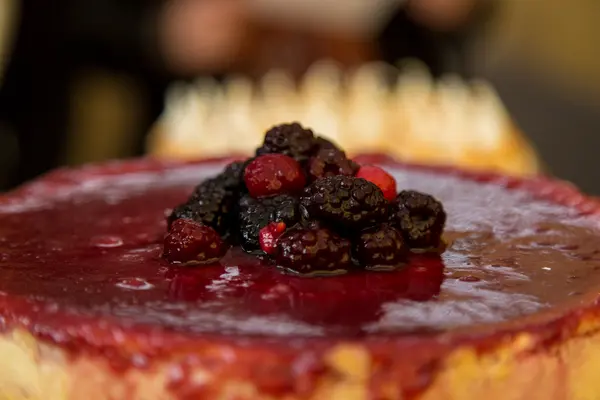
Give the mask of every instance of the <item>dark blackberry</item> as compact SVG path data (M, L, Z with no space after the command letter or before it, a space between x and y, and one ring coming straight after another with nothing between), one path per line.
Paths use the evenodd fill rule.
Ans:
M336 150L341 151L341 150L336 144L329 140L322 137L316 137L315 141L316 143L317 150L328 149Z
M263 145L256 150L256 156L261 155L275 153L283 154L291 157L301 163L306 162L315 152L317 143L312 130L303 128L300 124L296 123L279 125L272 128L266 133Z
M249 195L243 196L239 202L239 217L238 215L239 224L240 242L245 251L255 251L260 249L259 233L262 228L272 222L283 222L290 227L297 223L299 219L298 206L298 198L285 194L270 197L254 198Z
M333 148L323 148L318 151L316 155L310 159L307 168L307 176L309 181L314 181L320 178L339 175L353 176L357 173L356 164L349 160L344 152Z
M382 191L385 198L389 201L394 201L397 195L397 185L394 177L380 167L372 165L365 165L360 167L355 176L361 178L363 178L377 185Z
M235 193L246 190L243 178L243 173L246 166L252 159L234 162L227 165L221 173L205 180L196 187L191 197L192 198L202 196L203 192L211 191L217 187L221 189Z
M440 241L446 220L446 214L441 203L432 196L415 191L407 190L399 193L392 207L391 221L402 233L408 245L412 248L421 249L432 248L436 248L440 245Z
M374 270L396 268L406 261L406 257L409 249L405 244L401 233L395 228L384 223L383 225L369 229L361 233L354 243L354 255L362 267Z
M243 172L246 166L251 160L240 161L231 163L226 166L222 173L221 173L214 178L219 178L222 182L223 187L227 189L236 191L243 190L244 183L243 180Z
M324 149L333 150L337 150L345 154L339 146L333 142L329 140L322 137L316 137L317 149L316 147L315 154L316 154L321 150L326 150ZM347 159L351 167L355 172L359 170L360 165L351 159Z
M387 216L388 203L385 199L381 190L374 184L364 179L339 175L316 180L305 189L300 199L301 212L305 220L318 219L345 229L351 229L355 230L372 226L384 221Z
M168 222L169 228L175 219L184 218L190 219L207 226L214 228L219 234L223 235L227 234L233 221L234 209L237 198L237 192L226 188L219 177L209 179L197 186L189 200L185 203L175 208L168 218Z
M304 274L343 272L351 268L352 264L350 252L351 246L349 241L340 237L331 231L326 229L309 229L308 228L291 228L278 239L275 260L277 266L297 273Z

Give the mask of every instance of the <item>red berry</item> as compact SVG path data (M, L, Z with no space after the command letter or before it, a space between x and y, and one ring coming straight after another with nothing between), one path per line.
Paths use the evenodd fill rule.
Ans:
M211 263L217 261L222 257L226 250L226 246L217 232L212 228L188 219L179 219L174 221L164 241L163 255L170 263Z
M306 183L306 179L302 171L300 164L291 157L281 154L267 154L257 157L246 166L244 173L244 180L251 196L255 197L259 197L285 193L295 193L301 191L304 187Z
M385 197L388 201L392 201L395 199L397 192L395 179L383 169L379 167L370 165L360 167L357 173L356 177L365 179L373 183L379 187L382 191Z
M277 240L285 231L287 225L283 222L272 222L260 230L259 237L260 246L263 251L268 254L273 254L276 249Z

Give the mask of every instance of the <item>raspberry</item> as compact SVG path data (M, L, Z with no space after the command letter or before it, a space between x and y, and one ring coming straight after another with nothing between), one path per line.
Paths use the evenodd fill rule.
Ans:
M257 156L266 154L277 153L289 156L301 163L307 161L309 157L313 155L317 144L312 130L305 129L297 123L279 125L272 128L266 133L263 145L255 151Z
M356 172L355 165L346 157L345 153L339 150L330 148L323 148L318 151L317 155L311 158L308 165L308 179L311 181L321 178L338 175L354 176Z
M394 178L384 170L379 167L370 165L366 165L361 167L356 174L356 177L365 179L373 183L379 187L382 191L385 198L389 201L393 201L395 198L397 193L396 188L396 182Z
M169 232L164 240L163 256L171 263L202 263L206 264L218 261L226 251L226 247L221 238L215 230L209 227L188 219L177 219L173 223Z
M384 221L387 216L388 203L385 199L381 190L374 184L364 179L339 175L316 180L306 188L300 198L301 212L305 220L317 219L347 229L358 229L372 226Z
M298 205L298 200L294 197L286 194L256 199L248 195L241 197L239 204L239 220L240 242L245 251L254 251L260 249L260 243L259 236L260 230L272 222L283 222L288 226L293 226L299 220Z
M362 232L354 244L354 255L361 265L367 269L375 270L396 268L406 261L406 257L408 252L408 248L405 244L401 234L397 229L385 224Z
M271 222L266 226L259 231L259 238L260 248L267 254L273 254L276 248L277 241L281 235L285 232L286 226L285 222Z
M280 237L277 243L275 258L277 266L296 273L305 274L331 273L345 271L351 268L350 243L349 241L340 237L327 229L317 229L293 228Z
M169 227L176 219L187 218L211 227L224 236L228 232L232 221L233 209L237 199L237 193L233 190L227 189L224 185L225 181L218 177L209 179L197 186L193 194L187 202L175 208L168 218Z
M440 244L441 237L446 220L446 214L441 203L433 197L429 195L414 191L403 191L397 195L393 208L395 209L391 216L391 221L402 233L408 245L412 248L422 249L429 248L437 248Z
M249 193L254 197L259 197L273 195L283 193L292 193L301 191L306 182L305 177L299 164L293 158L280 154L267 154L256 158L247 165L244 172L244 180Z

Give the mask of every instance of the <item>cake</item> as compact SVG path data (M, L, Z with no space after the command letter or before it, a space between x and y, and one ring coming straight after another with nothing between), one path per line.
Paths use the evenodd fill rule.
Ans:
M406 254L406 264L390 271L354 269L343 275L308 277L284 273L270 263L268 248L261 242L262 255L248 254L234 244L220 260L202 264L174 264L167 241L181 217L173 218L175 205L185 202L193 188L235 161L229 158L187 162L141 159L57 170L0 198L0 398L14 400L104 399L119 400L208 399L238 400L495 399L595 399L600 390L597 374L600 362L600 309L597 302L600 283L600 204L576 191L570 184L545 178L516 178L494 173L468 172L451 168L402 164L386 156L355 157L356 177L340 177L380 187L382 182L361 169L370 165L394 178L399 190L413 190L436 196L446 213L444 247ZM244 162L243 179L251 196L263 196L248 182L251 163ZM306 189L332 177L316 178Z
M232 77L221 84L203 78L192 84L175 84L169 91L164 112L153 129L148 142L148 151L155 156L168 159L196 159L202 157L218 157L234 153L247 154L259 144L265 131L276 121L299 120L344 147L349 154L384 153L406 162L459 166L473 170L484 169L514 175L534 175L541 171L541 163L534 149L512 119L491 84L485 81L468 82L452 75L434 79L425 67L415 62L404 62L400 68L380 63L367 64L355 70L345 71L333 63L324 61L315 64L297 85L285 71L273 70L257 83L245 77Z

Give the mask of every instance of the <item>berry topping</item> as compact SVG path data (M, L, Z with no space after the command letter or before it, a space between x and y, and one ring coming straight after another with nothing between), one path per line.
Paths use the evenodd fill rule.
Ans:
M317 150L326 149L336 150L341 151L339 147L336 144L329 140L322 137L316 137L315 142L316 142Z
M248 195L241 197L239 204L239 222L240 242L245 251L253 251L261 249L259 237L260 230L272 222L283 222L288 226L292 226L299 220L298 205L298 200L294 197L286 194L256 199Z
M326 229L293 228L282 235L278 240L275 258L277 266L299 274L327 274L345 272L351 267L350 242Z
M175 263L210 263L220 258L226 249L221 238L225 238L248 252L273 260L280 268L303 275L329 275L347 272L357 261L363 270L392 270L402 266L407 259L408 251L442 253L445 243L441 238L446 216L440 202L428 195L412 191L404 191L396 195L396 180L382 168L370 165L362 166L347 158L345 152L332 142L295 123L275 126L266 133L264 142L254 157L227 165L221 173L197 186L187 202L176 207L168 218L169 230L164 243L164 257ZM415 290L419 296L421 286ZM426 273L423 280L428 281Z
M382 191L374 184L364 179L338 175L317 180L307 187L300 198L301 211L305 220L319 219L343 228L358 229L375 225L386 219L388 204L383 195Z
M309 161L308 168L308 178L311 182L321 178L338 175L353 176L356 174L355 164L348 160L344 152L341 151L334 148L323 148Z
M384 170L379 167L370 165L366 165L361 167L356 174L356 177L365 179L373 183L379 187L382 191L385 198L389 201L393 201L395 198L397 193L396 190L396 182L394 178Z
M188 202L176 207L168 218L169 228L176 219L184 218L193 220L202 224L213 228L223 236L229 231L232 220L232 212L237 199L237 194L233 189L229 189L224 185L228 182L217 177L206 180L197 187Z
M313 155L317 144L312 130L306 129L296 122L291 124L283 124L273 127L266 133L263 145L256 150L256 155L261 155L275 153L283 154L291 157L299 162L303 162L307 161L309 157Z
M406 260L408 248L405 244L401 234L397 229L385 224L378 227L372 228L361 233L354 243L354 255L362 267L373 270L394 269L403 264Z
M414 249L437 248L441 242L441 237L444 227L446 219L446 214L441 203L433 197L429 195L414 191L403 191L398 194L393 207L395 209L391 217L392 223L400 229L408 245Z
M286 224L283 222L272 222L260 230L259 235L260 248L267 254L274 254L278 238L285 232L286 228Z
M164 240L163 256L171 263L201 263L205 264L218 261L226 251L226 246L217 232L212 228L188 219L177 219L173 223L169 232Z
M269 154L257 157L246 166L244 173L244 180L249 193L254 197L259 197L285 193L293 193L301 191L306 182L305 177L299 164L293 158L280 154Z
M222 185L227 189L236 191L244 189L243 173L246 165L252 160L242 161L234 162L226 166L223 172L216 177L222 181Z

